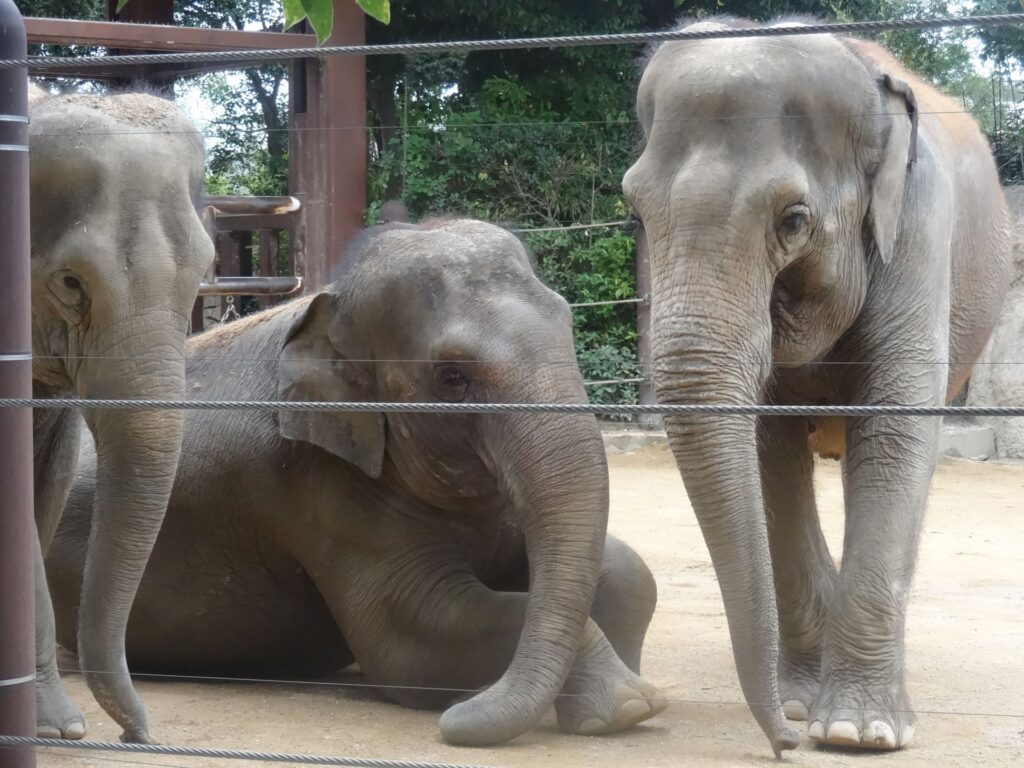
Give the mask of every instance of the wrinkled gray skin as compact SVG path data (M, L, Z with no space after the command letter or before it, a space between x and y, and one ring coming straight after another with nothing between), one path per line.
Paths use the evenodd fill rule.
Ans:
M30 88L31 250L34 396L75 396L85 398L181 398L184 392L184 345L190 311L201 277L213 260L213 248L196 208L205 166L202 138L172 103L144 94L52 96ZM123 728L126 741L148 741L147 715L130 682L124 656L124 632L132 601L166 508L180 450L182 417L176 412L85 411L84 418L97 443L96 511L81 590L83 616L77 643L86 681L99 703ZM37 410L34 415L35 509L42 554L48 548L74 478L81 417L73 411ZM82 738L86 719L67 696L56 670L53 617L41 557L37 557L37 676L38 734L47 737Z
M666 706L653 688L638 677L641 646L657 598L653 578L639 557L620 541L605 538L608 503L607 468L597 421L590 415L438 415L221 411L188 411L182 458L167 516L128 624L128 655L134 669L191 674L317 675L332 672L356 660L370 683L386 687L391 700L417 707L449 704L457 693L401 688L487 690L446 710L440 722L444 737L458 744L496 744L530 729L555 700L561 728L583 734L615 731L651 717ZM586 402L574 354L569 307L536 278L521 243L504 230L474 221L453 221L426 228L405 224L366 233L346 258L346 272L327 290L192 338L188 344L188 393L194 399L275 400L509 402ZM87 455L48 561L61 641L72 642L92 502L91 457Z
M647 139L643 153L624 178L623 189L644 222L652 251L655 374L661 403L943 404L960 390L996 319L1008 280L1011 226L988 145L969 116L871 43L818 36L664 43L651 57L639 87L637 109ZM671 444L718 574L743 693L776 752L799 743L782 716L810 720L809 736L827 744L895 749L911 741L914 719L904 684L904 624L925 500L936 459L939 419L920 417L847 418L812 424L802 418L672 417L666 421ZM814 450L843 459L847 519L841 572L837 572L820 530L812 484Z

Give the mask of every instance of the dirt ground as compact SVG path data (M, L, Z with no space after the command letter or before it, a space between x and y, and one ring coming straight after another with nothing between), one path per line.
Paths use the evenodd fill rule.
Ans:
M643 554L659 582L659 603L645 649L643 676L662 687L672 703L667 711L640 727L611 737L572 737L555 731L551 714L537 729L498 749L459 749L440 742L436 713L408 711L375 699L371 693L329 685L297 685L141 682L138 687L148 708L154 736L167 744L430 761L496 766L614 766L620 768L769 765L774 762L767 743L741 701L718 590L703 541L669 453L659 446L633 454L611 456L612 530ZM820 749L805 739L799 750L786 754L787 763L806 766L1024 766L1024 466L949 460L937 472L922 539L920 561L908 625L907 659L910 690L919 718L914 746L895 754L861 754ZM38 765L55 768L96 765L249 766L257 763L161 757L42 751ZM843 525L838 465L826 462L819 469L818 493L826 534L834 553L840 553ZM91 699L78 675L67 675L71 694L86 710L92 739L115 740L119 731Z

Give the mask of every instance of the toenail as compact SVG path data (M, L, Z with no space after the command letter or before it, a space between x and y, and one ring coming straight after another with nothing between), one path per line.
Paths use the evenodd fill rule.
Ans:
M861 741L861 735L856 725L849 721L836 721L829 726L826 740L830 743L857 746Z
M581 722L578 728L578 732L584 735L590 735L598 733L607 726L603 720L596 718L588 718Z
M808 716L807 707L801 702L797 700L787 700L782 706L785 717L790 720L797 721L805 721Z
M815 721L808 727L808 736L812 739L821 741L825 739L825 731L823 723L820 721Z

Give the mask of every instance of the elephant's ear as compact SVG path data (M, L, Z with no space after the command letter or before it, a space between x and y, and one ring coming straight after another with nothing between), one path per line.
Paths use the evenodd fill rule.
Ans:
M880 162L870 182L870 200L867 215L868 232L883 263L890 263L904 206L903 200L907 177L916 159L918 115L915 95L907 83L888 74L882 74L877 77L881 95L881 111L891 117L888 122L889 127Z
M289 401L332 401L371 402L377 400L374 372L367 353L359 343L339 297L329 293L319 293L292 326L280 353L278 368L278 398ZM380 477L385 449L385 419L381 413L281 411L279 415L279 431L284 438L312 443L357 466L370 477ZM338 343L346 349L337 349Z

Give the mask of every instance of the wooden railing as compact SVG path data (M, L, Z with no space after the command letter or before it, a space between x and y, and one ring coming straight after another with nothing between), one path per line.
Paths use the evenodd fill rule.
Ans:
M239 315L257 308L267 308L301 289L303 280L294 274L294 259L290 258L284 264L280 258L283 234L294 232L301 203L294 197L209 196L203 201L211 216L216 255L211 275L201 283L197 300L192 313L192 333L198 332L224 319L231 305ZM256 297L254 305L242 306L241 297Z

